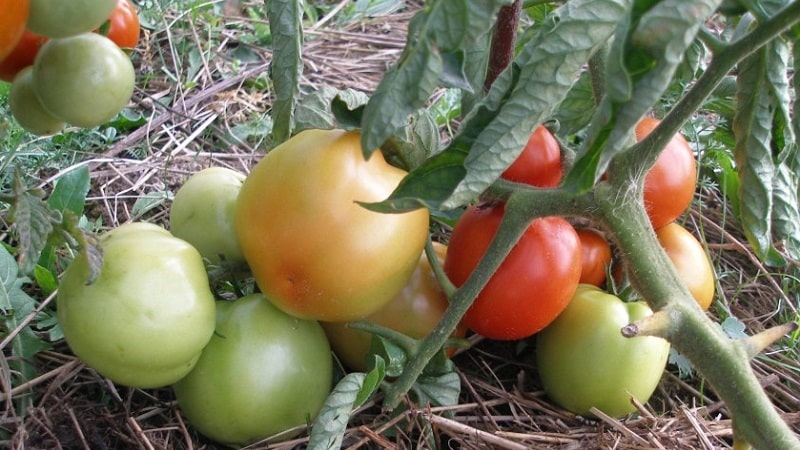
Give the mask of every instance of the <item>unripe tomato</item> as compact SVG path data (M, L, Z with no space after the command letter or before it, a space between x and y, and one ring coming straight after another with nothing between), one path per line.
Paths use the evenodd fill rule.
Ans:
M109 16L114 8L117 0L30 0L30 15L26 27L33 32L51 38L62 38L76 35L97 29Z
M313 420L320 410L331 389L332 375L332 357L326 336L317 322L299 319L283 313L260 294L253 294L230 302L218 301L216 331L193 370L173 386L179 406L190 422L199 432L216 441L228 444L247 444ZM288 440L292 435L287 433L283 437Z
M677 219L689 206L695 193L697 173L696 163L693 152L685 138L679 133L673 136L645 177L644 186L644 204L653 227L657 229ZM651 117L645 117L636 126L636 139L641 140L651 132L661 121Z
M235 223L240 246L262 292L281 309L298 317L329 321L346 321L359 320L378 310L395 296L405 285L416 264L427 238L429 215L425 208L402 214L383 214L368 210L356 202L376 202L386 199L407 173L388 164L378 150L367 161L363 158L359 133L336 130L305 130L273 149L255 166L242 187L237 204Z
M36 95L32 77L32 67L27 67L20 72L12 84L8 95L9 107L11 113L21 127L31 133L38 135L47 135L54 134L60 131L66 125L63 121L55 117L41 105L40 101Z
M416 267L405 287L387 304L378 311L362 320L395 330L415 339L423 339L435 328L450 303L439 285L426 256L423 252ZM333 349L344 365L353 370L364 372L368 369L367 363L371 348L372 335L366 332L347 327L345 322L321 322ZM443 243L434 242L434 249L440 261L444 261L447 249ZM467 331L465 327L459 327L453 333L453 337L464 337Z
M692 295L703 310L708 310L713 300L715 292L716 277L710 260L703 246L690 232L680 225L673 222L656 230L656 234L661 245L664 249L672 262L678 273Z
M0 0L0 61L4 60L16 46L24 32L29 15L29 0Z
M25 68L32 65L40 48L47 40L47 38L25 30L19 41L12 51L8 54L6 58L0 61L0 79L11 82L20 71Z
M566 309L536 337L536 353L539 374L548 397L562 407L577 414L586 415L592 406L612 416L623 416L636 410L630 400L631 396L645 404L656 388L666 366L670 345L666 340L649 336L625 338L620 331L623 326L653 314L645 302L624 303L617 297L591 285L580 285Z
M553 187L558 186L562 179L561 152L558 142L548 129L540 124L530 136L524 149L515 161L502 173L502 178L511 181L518 182L540 187Z
M113 381L122 385L141 388L162 387L176 382L191 370L214 332L215 304L201 256L190 244L174 237L161 227L145 223L131 223L119 227L102 236L103 264L99 275L92 284L87 284L89 277L89 264L84 254L79 255L67 268L59 285L57 301L57 315L66 340L73 352L85 363Z
M108 28L106 36L121 48L126 49L136 48L140 35L140 23L137 11L132 3L128 0L117 0L115 6L108 19Z
M201 255L214 263L219 263L221 255L226 261L234 263L244 262L244 257L235 234L234 219L237 198L245 178L244 174L222 167L212 167L193 174L176 193L170 209L170 231L177 237L185 240L197 248Z
M607 270L610 266L612 261L612 255L610 245L606 240L598 231L590 229L581 229L576 230L581 242L581 256L582 266L580 279L580 283L591 284L600 287L606 282Z
M33 78L38 96L43 106L55 116L70 124L82 127L91 127L98 126L113 118L130 100L134 87L135 76L133 66L129 58L117 45L107 38L95 33L85 33L73 37L49 40L40 50L33 65Z
M554 320L566 306L578 285L581 268L581 252L580 241L574 227L561 217L545 217L534 220L480 293L462 320L470 329L488 338L500 340L511 340L520 339L533 335ZM444 269L451 281L457 286L463 285L485 253L498 229L504 213L504 205L500 203L485 203L468 208L454 227L449 244Z

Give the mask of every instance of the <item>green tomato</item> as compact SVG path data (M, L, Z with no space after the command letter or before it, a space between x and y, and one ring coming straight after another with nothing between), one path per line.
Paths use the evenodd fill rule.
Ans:
M39 135L50 135L58 132L66 125L63 121L55 117L42 106L35 93L32 76L32 67L27 67L18 73L15 77L8 95L9 108L12 114L22 128L31 133Z
M654 391L663 373L667 361L670 345L666 340L655 337L643 337L625 338L620 331L623 326L652 314L651 309L643 302L626 303L594 286L581 284L567 307L556 320L537 335L536 348L539 373L546 393L555 403L577 414L588 414L592 406L612 416L623 416L636 410L629 398L634 397L642 403L646 403Z
M118 384L140 388L152 388L171 385L190 371L214 332L215 304L201 256L192 246L158 226L144 223L134 223L121 226L101 236L100 241L103 252L103 264L98 278L89 285L89 265L85 254L80 254L66 270L60 283L57 300L57 315L66 340L73 352L89 366Z
M199 432L216 441L229 444L243 444L256 441L306 423L317 415L330 391L332 379L332 355L325 335L318 322L292 317L273 306L262 294L252 294L232 302L218 302L216 333L205 349L197 365L188 375L173 386L179 406L189 421ZM292 437L292 433L286 433L285 439Z
M244 262L244 258L236 236L234 221L237 197L246 176L233 170L221 167L211 167L203 170L191 176L181 187L176 194L170 210L170 228L174 235L185 240L195 246L204 257L215 263L220 262L220 255L228 262Z
M116 6L116 0L30 0L30 11L27 24L27 28L35 33L52 38L61 38L95 30L107 20Z
M33 69L33 80L37 95L43 106L55 116L73 125L88 128L101 125L117 115L131 98L134 89L135 75L133 66L129 57L112 41L106 37L96 33L85 33L67 38L49 40L42 47L34 60Z

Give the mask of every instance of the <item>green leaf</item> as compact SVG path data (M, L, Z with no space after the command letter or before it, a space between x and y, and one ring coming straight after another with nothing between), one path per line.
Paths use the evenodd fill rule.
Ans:
M453 371L437 376L431 376L423 375L418 378L412 389L416 397L416 401L423 407L427 405L436 406L450 406L458 404L460 392L460 379L457 372Z
M682 354L677 351L674 347L670 347L669 355L668 360L669 363L675 365L678 369L679 378L684 379L693 375L694 368L689 359Z
M382 368L378 364L369 374L359 373L352 373L348 374L340 380L326 400L319 414L313 423L307 448L309 450L318 450L339 449L350 418L354 409L362 404L372 395L383 380Z
M73 217L80 217L83 213L87 195L90 188L90 176L88 166L83 165L67 172L58 178L53 190L47 201L47 203L52 210L61 213L63 218L68 211ZM49 272L55 271L55 246L51 242L42 251L37 263L44 269ZM40 278L41 273L34 276L37 281L47 281ZM44 290L49 289L39 284Z
M483 39L492 27L498 10L501 6L509 4L511 0L436 0L429 3L414 16L409 24L407 43L398 63L386 73L367 106L364 113L362 143L366 155L383 144L388 138L406 125L407 118L417 110L423 107L443 78L451 85L471 85L468 62L472 62L466 50Z
M19 269L26 274L31 273L35 266L43 250L47 244L47 240L54 228L54 224L61 221L61 215L51 209L43 199L43 194L40 190L27 188L18 173L15 177L12 206L9 212L9 220L14 223L18 238Z
M746 327L744 323L734 316L730 316L723 320L723 321L720 325L723 331L732 339L741 339L749 337L745 332Z
M340 90L330 86L324 85L318 89L304 96L298 104L295 113L295 125L296 131L308 129L340 129L350 130L360 128L362 108L369 100L366 94L352 89Z
M388 377L398 377L402 372L408 359L405 350L399 345L384 337L377 335L373 335L369 354L377 356L375 359L380 361L382 369Z
M302 44L303 38L301 2L294 0L272 0L266 2L272 40L273 55L271 69L271 77L274 86L275 98L272 107L272 116L274 121L273 134L273 140L276 145L288 138L292 134L295 102L299 92L299 81L302 74L303 63L302 58Z
M558 135L563 136L568 136L581 130L589 124L596 108L591 82L590 72L583 72L578 81L573 85L560 105L553 118L559 122Z

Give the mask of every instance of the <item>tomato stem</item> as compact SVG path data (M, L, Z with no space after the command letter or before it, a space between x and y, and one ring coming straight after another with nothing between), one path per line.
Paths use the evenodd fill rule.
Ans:
M484 85L484 89L487 93L494 82L501 72L509 65L513 58L519 20L521 12L522 4L522 0L515 0L513 4L503 7L499 10L491 43L487 73Z

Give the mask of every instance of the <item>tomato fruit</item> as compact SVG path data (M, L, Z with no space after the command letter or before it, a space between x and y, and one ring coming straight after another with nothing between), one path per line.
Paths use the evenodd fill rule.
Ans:
M73 125L89 128L100 125L114 117L130 100L134 87L135 76L133 66L128 56L106 37L93 33L85 33L73 37L51 40L45 43L36 57L33 68L33 78L38 96L43 106L55 116Z
M177 237L185 240L197 248L201 255L214 263L219 263L222 256L226 261L237 263L244 262L244 257L235 234L234 219L237 198L245 178L244 174L222 167L212 167L200 171L189 177L176 193L170 211L170 231Z
M612 262L612 254L610 246L603 235L597 231L592 229L578 229L577 233L580 239L581 245L581 255L582 266L581 270L580 283L591 284L600 287L605 283L608 269Z
M356 202L379 202L388 197L407 172L388 164L378 150L367 161L362 155L359 132L335 130L305 130L271 150L252 170L242 187L237 203L235 223L240 246L262 292L281 309L298 317L328 321L349 321L362 319L376 311L392 299L405 285L416 265L427 238L429 215L425 208L402 214L383 214L368 210Z
M295 318L280 311L261 294L252 294L232 302L218 301L216 331L193 370L173 386L179 406L190 422L199 432L216 441L228 444L246 444L306 423L317 415L331 389L332 377L332 357L326 336L317 322ZM286 440L293 435L285 434Z
M674 222L656 230L657 238L669 257L681 278L696 301L703 310L708 310L713 300L715 292L716 276L710 260L702 244L684 227Z
M499 340L510 340L521 339L532 335L546 326L565 308L577 287L581 269L581 250L579 238L574 228L561 217L545 217L534 220L480 293L462 320L470 329L488 338ZM500 203L484 203L467 209L453 228L443 269L456 286L462 286L483 256L497 231L504 212L504 205Z
M636 410L629 398L633 397L645 404L656 388L666 366L670 345L666 340L655 337L643 337L625 338L619 330L632 322L653 314L645 302L625 303L617 297L594 286L581 284L567 307L554 322L539 333L536 338L536 353L539 374L545 391L552 401L564 408L577 414L586 415L592 406L612 416L623 416Z
M12 51L0 63L0 79L10 83L20 71L25 68L32 65L40 48L47 40L47 38L25 30L19 41Z
M0 61L4 60L12 51L18 43L24 32L29 15L29 0L0 0Z
M448 300L438 283L425 253L420 258L417 266L405 287L387 304L378 311L362 320L395 330L415 339L423 339L435 328L448 306ZM351 328L342 322L321 322L334 351L344 365L353 370L365 372L369 369L367 363L371 353L372 334ZM434 249L440 261L444 261L447 249L444 244L434 242ZM466 327L459 327L453 332L453 337L465 337Z
M530 136L522 152L514 162L502 173L502 178L511 181L518 182L540 187L556 187L561 181L562 176L561 157L561 151L558 142L552 134L546 127L539 125Z
M73 352L90 367L118 384L140 388L152 388L170 385L186 375L193 367L214 332L215 304L201 256L193 247L155 224L131 223L117 227L100 237L103 254L103 263L99 276L89 285L89 266L85 254L81 254L67 267L59 286L57 301L57 315L66 340Z
M140 36L140 22L137 11L132 3L128 0L117 0L114 8L108 18L108 27L105 35L122 49L131 49L136 47Z
M677 219L689 206L693 198L696 187L697 169L694 155L686 139L679 133L673 136L645 177L644 186L644 204L654 229L657 229ZM637 125L635 131L637 140L641 140L651 132L661 121L651 117L645 117Z
M30 13L26 27L33 32L51 38L60 38L72 36L91 31L98 28L110 15L116 4L116 0L30 0Z
M15 119L22 128L31 133L38 135L48 135L57 133L65 126L64 122L51 114L42 106L35 93L32 76L32 68L28 67L19 73L12 84L8 95L9 109Z

